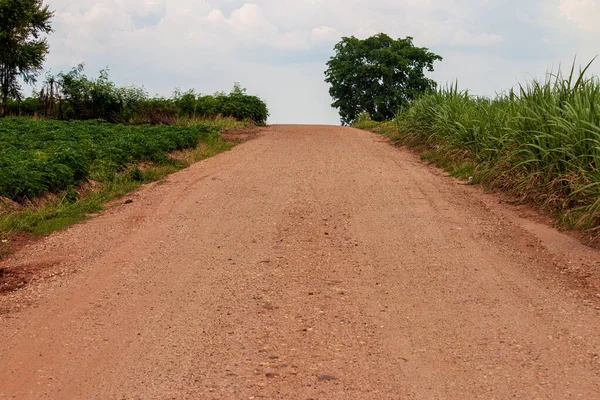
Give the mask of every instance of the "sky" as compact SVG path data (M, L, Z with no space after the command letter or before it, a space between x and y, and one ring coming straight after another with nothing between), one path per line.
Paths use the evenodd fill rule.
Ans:
M87 76L97 76L99 70L108 67L112 79L118 84L144 86L149 93L169 96L175 87L185 90L193 88L202 93L230 90L235 81L266 101L271 112L269 123L306 123L339 124L338 111L330 107L331 101L324 78L325 64L333 54L333 47L344 35L364 38L383 32L395 38L412 36L416 46L427 47L444 58L429 75L442 85L458 81L460 87L478 95L492 95L533 77L543 77L546 71L557 69L559 65L570 67L575 57L584 65L600 52L600 0L232 0L44 0L55 12L46 69L54 73L67 70L84 61ZM592 67L592 73L600 74L600 59Z

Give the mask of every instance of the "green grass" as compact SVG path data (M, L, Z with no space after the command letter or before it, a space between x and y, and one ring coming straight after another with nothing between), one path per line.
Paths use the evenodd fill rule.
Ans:
M27 207L22 211L0 215L0 234L5 236L15 233L29 233L39 235L45 235L85 219L87 215L101 210L104 203L129 192L139 187L140 183L124 178L120 181L116 180L106 184L99 191L86 194L78 201L74 202L70 201L64 196L45 202L39 205Z
M597 230L600 226L600 106L600 82L597 77L585 77L586 68L578 74L572 69L567 77L561 73L549 74L545 81L534 81L513 91L490 98L470 96L468 92L451 87L421 97L409 108L400 112L396 120L397 132L390 137L400 143L426 148L424 156L460 177L473 176L474 182L505 190L526 201L534 202L556 216L563 225L588 230Z
M224 132L258 125L250 119L238 120L232 117L226 117L218 116L214 118L196 117L197 118L182 117L177 120L177 126L196 126L200 125L209 126L221 132Z
M370 120L361 120L351 125L355 128L365 130L373 130L377 128L381 125L381 123L376 121Z
M74 202L67 192L61 193L37 204L32 204L26 207L22 211L0 214L0 237L6 238L13 233L28 233L36 235L45 235L64 228L88 218L92 214L104 209L106 203L123 196L137 189L144 184L159 180L190 165L190 163L199 161L229 150L237 144L233 142L218 139L208 143L204 143L195 148L181 152L171 162L164 164L151 165L141 170L135 166L116 176L112 180L100 183L100 187L86 192ZM141 172L138 174L133 172L137 170Z
M390 137L397 132L396 124L392 121L388 121L382 122L370 120L362 120L351 125L357 129L367 130L372 132Z

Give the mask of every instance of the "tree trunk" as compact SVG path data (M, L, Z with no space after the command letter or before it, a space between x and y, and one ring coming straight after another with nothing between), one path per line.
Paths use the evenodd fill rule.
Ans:
M4 64L0 64L0 86L1 92L0 117L4 117L6 112L6 108L8 96L7 97L8 93L6 81L6 69L4 68Z
M1 100L0 111L0 117L5 117L6 113L8 98L9 89L8 78L8 73L5 68L2 68L0 75Z
M0 117L5 117L6 113L7 104L8 96L5 94L3 94L2 97L2 103L0 109Z

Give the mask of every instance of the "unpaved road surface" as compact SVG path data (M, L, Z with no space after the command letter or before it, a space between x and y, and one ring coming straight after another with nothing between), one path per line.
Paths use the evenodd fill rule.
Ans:
M392 147L376 135L347 128L310 126L274 126L231 151L197 164L131 196L133 203L112 208L98 217L26 248L3 262L5 268L38 268L40 278L25 288L0 298L0 398L39 399L600 399L600 335L598 253L541 224L514 213L496 198L446 176L409 153Z

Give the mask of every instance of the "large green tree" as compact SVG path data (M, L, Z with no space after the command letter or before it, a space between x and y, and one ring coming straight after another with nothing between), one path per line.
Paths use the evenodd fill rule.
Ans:
M339 109L342 124L350 124L363 112L368 112L372 119L379 121L389 120L393 118L400 108L408 105L421 93L435 88L435 82L425 76L425 71L433 71L433 63L443 58L426 48L414 47L412 36L395 40L382 33L363 40L353 37L344 37L335 47L335 55L331 57L327 64L328 68L325 73L327 82L331 84L330 94L334 101L332 106Z
M52 32L50 21L53 15L48 6L43 4L43 0L0 0L0 95L1 101L0 116L4 116L6 112L6 105L9 97L20 98L21 88L19 78L24 82L29 84L34 83L42 68L43 63L49 50L47 39L40 36Z

